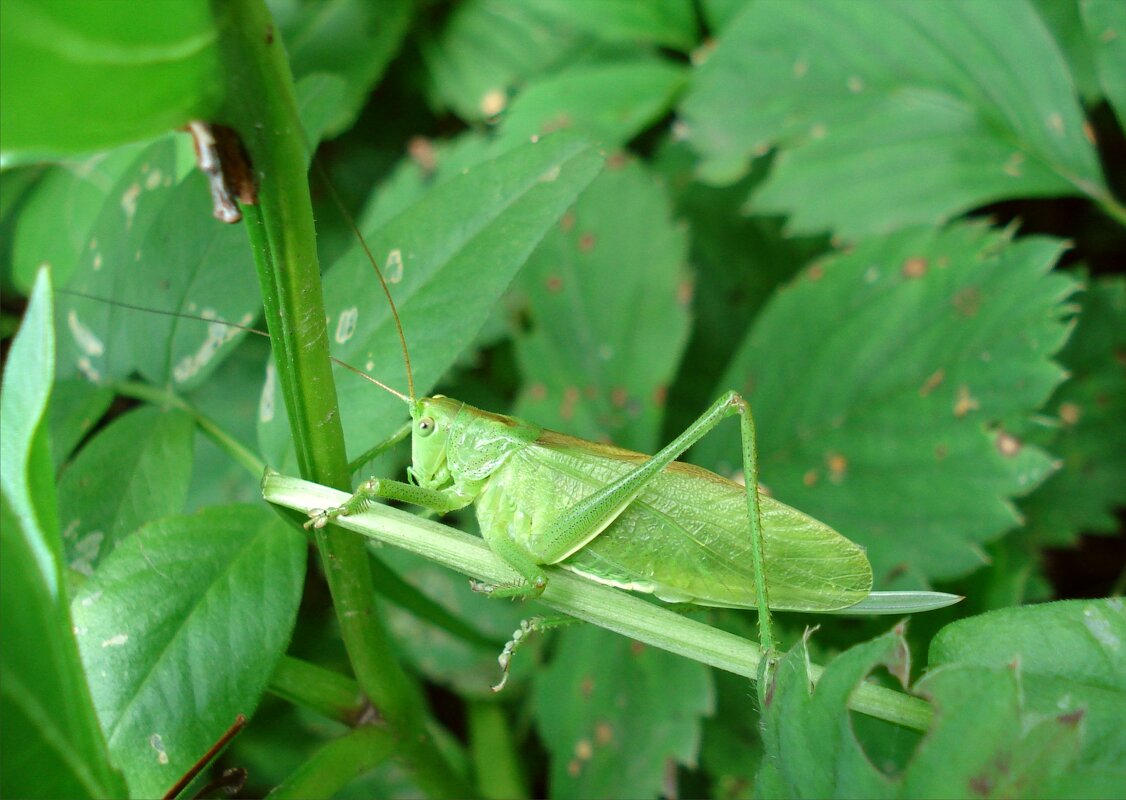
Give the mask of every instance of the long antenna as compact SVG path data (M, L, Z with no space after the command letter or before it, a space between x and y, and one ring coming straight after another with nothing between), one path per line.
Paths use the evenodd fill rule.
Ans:
M218 324L270 339L269 334L263 330L233 322L182 312L146 307L73 290L59 288L54 293L78 297L125 309L174 318L188 319L211 324ZM332 362L390 393L405 402L411 402L407 396L383 383L367 373L348 363L330 355Z
M381 269L369 248L366 240L329 179L319 160L314 156L312 161L319 178L339 211L356 236L375 272L388 302L394 321L400 343L405 365L409 396L412 406L415 400L415 393L411 363L406 340L398 312Z

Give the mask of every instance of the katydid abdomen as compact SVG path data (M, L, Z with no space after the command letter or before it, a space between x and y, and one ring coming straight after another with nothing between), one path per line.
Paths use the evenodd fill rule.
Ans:
M501 536L520 548L535 564L554 564L596 581L631 590L651 592L664 601L751 608L757 606L745 487L699 467L675 461L651 480L640 495L602 531L559 558L543 540L544 533L565 509L637 468L649 456L544 430L536 440L513 449L501 465L486 479L476 506L483 537L496 549ZM766 573L771 608L815 612L846 608L867 597L872 587L872 571L862 548L822 523L774 499L761 497Z

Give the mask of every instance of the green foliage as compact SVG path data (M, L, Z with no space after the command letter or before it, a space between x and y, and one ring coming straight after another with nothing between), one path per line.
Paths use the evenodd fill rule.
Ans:
M0 741L4 756L0 763L0 779L6 795L100 797L121 795L125 785L109 761L75 643L63 574L63 562L45 421L54 364L50 273L41 271L19 334L10 351L0 401L0 622L6 639L0 666L0 710L5 718Z
M160 795L243 713L253 718L223 763L251 767L249 791L354 796L750 797L1118 797L1126 783L1125 611L1119 599L1021 605L1056 593L1051 550L1120 531L1126 484L1126 287L1120 274L1126 231L1117 146L1126 114L1126 14L1115 0L1034 1L531 0L268 2L183 0L122 14L111 5L8 0L0 24L0 277L7 299L31 297L4 370L0 792L6 796ZM473 593L427 537L449 535L474 570L489 561L479 541L409 515L383 519L401 545L375 549L346 531L321 532L319 565L307 577L301 528L259 502L262 466L330 475L402 426L402 401L340 368L319 378L305 359L327 340L334 355L405 393L406 377L393 317L366 256L324 187L313 180L323 282L317 284L309 205L291 180L321 141L319 156L389 282L410 352L416 395L438 391L585 438L653 452L729 388L745 393L756 416L764 488L866 547L878 590L940 588L968 595L964 604L899 625L783 615L776 621L789 648L758 699L748 615L717 609L687 620L634 598L608 602L602 624L535 636L517 652L506 692L491 694L503 642L543 605L498 602ZM241 227L216 222L183 125L194 118L234 125L255 160L261 201ZM741 465L735 425L721 426L688 459L728 476ZM562 575L557 590L577 608L621 593ZM409 455L402 445L373 460L371 471L401 478ZM643 622L677 655L622 637ZM273 346L223 322L258 326L265 307ZM471 512L442 521L473 531Z

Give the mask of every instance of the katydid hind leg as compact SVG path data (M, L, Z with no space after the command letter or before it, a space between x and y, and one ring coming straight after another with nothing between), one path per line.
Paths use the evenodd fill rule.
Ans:
M763 536L757 474L757 451L754 423L749 404L734 391L725 394L667 446L635 469L571 507L555 521L539 538L544 544L537 553L545 563L554 563L565 558L590 542L614 522L643 491L651 480L727 417L739 415L745 484L750 524L749 529L762 645L770 654L774 647L766 581Z

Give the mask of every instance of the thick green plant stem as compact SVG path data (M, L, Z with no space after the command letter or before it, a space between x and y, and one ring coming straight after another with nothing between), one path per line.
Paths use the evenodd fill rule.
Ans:
M223 122L240 133L258 183L258 205L242 207L256 261L279 382L288 413L299 469L307 478L346 490L351 485L331 368L306 166L309 157L297 113L292 77L282 43L263 0L230 0L215 5L218 14L224 15L223 46L228 85ZM345 644L356 678L394 734L399 752L420 787L430 796L462 796L472 793L437 750L427 732L422 688L400 667L375 604L375 594L364 543L356 537L326 528L316 538Z
M552 570L550 580L539 601L561 612L649 644L757 681L764 653L757 643L695 621L616 589L591 582L561 570ZM492 552L481 539L385 505L375 504L363 513L334 519L333 524L409 551L489 584L502 585L518 582L521 576ZM863 683L852 694L849 707L864 714L922 731L928 730L933 712L925 700L873 684ZM338 490L275 474L267 474L263 484L263 496L270 502L305 513L338 505L349 497ZM812 664L811 675L815 680L822 674L822 668Z

